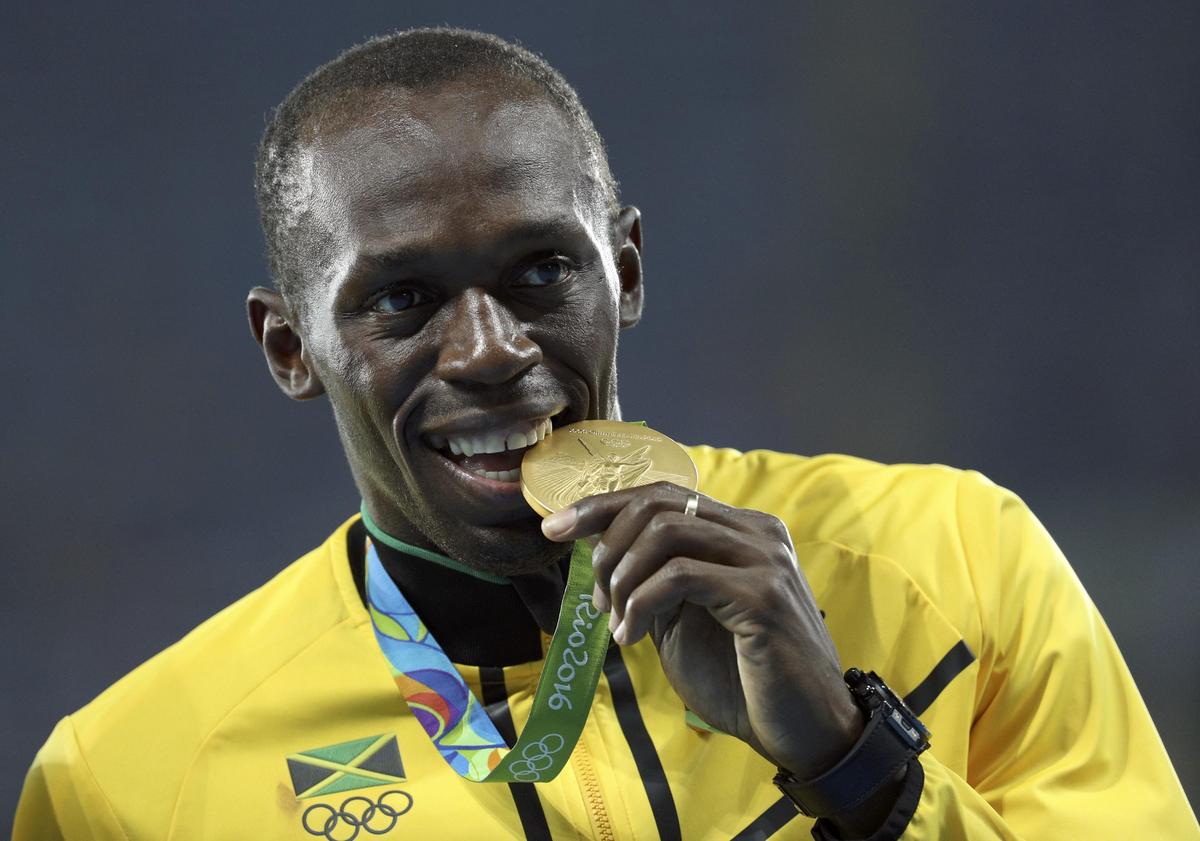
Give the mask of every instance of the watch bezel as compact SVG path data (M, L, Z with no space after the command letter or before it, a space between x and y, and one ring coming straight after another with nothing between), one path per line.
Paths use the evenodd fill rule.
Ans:
M846 672L844 679L855 700L869 717L874 714L879 707L883 707L882 713L892 729L914 748L922 751L928 748L931 734L919 718L895 692L873 671L863 672L855 667Z

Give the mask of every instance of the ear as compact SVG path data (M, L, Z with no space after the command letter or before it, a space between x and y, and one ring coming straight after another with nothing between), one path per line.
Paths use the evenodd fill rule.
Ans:
M620 288L619 319L621 330L636 325L640 319L643 307L643 279L641 259L642 245L642 234L639 210L631 205L620 210L614 222L613 241L618 244L616 265Z
M277 291L260 286L251 290L247 299L247 314L253 336L262 348L272 376L282 391L293 400L307 400L324 394L324 388L312 366L301 336L292 326L294 322L283 298Z

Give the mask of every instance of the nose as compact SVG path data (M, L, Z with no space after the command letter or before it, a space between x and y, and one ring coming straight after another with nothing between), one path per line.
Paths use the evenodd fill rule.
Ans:
M522 325L505 306L483 290L473 287L461 294L451 314L437 362L436 373L443 380L492 385L506 383L543 359L540 347L525 335Z

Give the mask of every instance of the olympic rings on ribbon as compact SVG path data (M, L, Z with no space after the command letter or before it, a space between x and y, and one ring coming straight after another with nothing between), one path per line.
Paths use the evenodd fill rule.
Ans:
M329 841L354 841L362 829L372 835L382 835L394 828L398 818L410 810L414 802L412 796L401 790L391 790L381 794L377 803L364 796L353 796L348 798L336 809L331 805L320 803L314 804L305 810L301 820L303 828L311 835L325 838ZM312 825L321 818L310 819L311 814L329 812L317 828ZM334 834L343 823L349 827L348 833L341 835ZM361 810L349 808L356 802L367 804ZM404 798L404 805L400 807L398 798ZM386 801L395 795L391 803Z
M516 779L523 781L536 781L540 779L541 772L547 770L553 763L551 756L559 751L564 747L565 741L563 736L557 733L550 733L542 738L527 745L522 750L522 758L508 767L510 771Z

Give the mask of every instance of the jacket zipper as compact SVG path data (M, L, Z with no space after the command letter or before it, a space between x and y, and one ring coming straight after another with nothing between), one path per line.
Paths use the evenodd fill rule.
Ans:
M572 760L587 806L592 825L593 837L599 841L616 841L611 822L605 806L599 782L596 776L582 738L573 753Z

